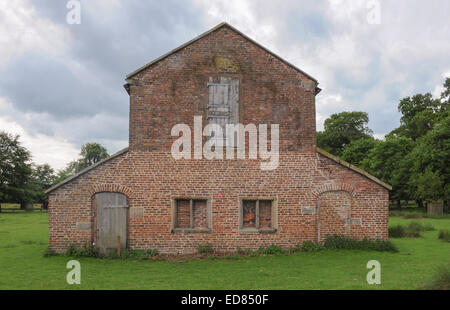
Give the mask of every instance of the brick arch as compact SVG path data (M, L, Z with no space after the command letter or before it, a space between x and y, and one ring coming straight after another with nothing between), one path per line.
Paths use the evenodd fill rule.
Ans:
M342 182L338 182L334 181L336 182L328 182L317 187L312 191L313 195L318 199L321 194L332 191L343 191L348 193L351 197L355 197L356 194L354 185L347 183Z
M89 190L89 193L91 197L100 192L114 192L121 193L130 198L133 192L132 189L124 185L118 184L114 184L108 183L110 184L96 184L92 186Z

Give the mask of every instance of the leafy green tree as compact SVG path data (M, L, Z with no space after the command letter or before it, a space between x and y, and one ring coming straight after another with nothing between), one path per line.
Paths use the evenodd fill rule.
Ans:
M430 169L426 168L425 172L421 173L415 174L412 179L413 184L416 186L415 191L416 195L426 201L439 201L442 197L442 190L444 187L443 181L439 174L439 172L435 171L434 172Z
M30 152L26 148L21 145L18 135L14 136L1 130L0 135L0 202L17 202L21 204L21 208L25 208L25 206L32 199L26 189L26 186L30 179L32 172Z
M69 163L68 163L65 168L58 171L53 181L53 185L57 184L61 182L75 174L77 171L78 162L77 161L73 161Z
M396 169L392 171L389 183L394 186L391 196L394 199L399 198L403 199L412 198L416 199L419 206L423 206L423 200L436 199L437 195L443 195L442 191L436 190L440 186L445 187L442 178L435 167L431 168L419 163L418 158L422 158L426 156L429 158L433 157L430 153L434 152L434 148L430 141L432 134L429 133L435 130L435 126L442 126L443 120L449 116L450 92L450 77L444 83L444 90L439 99L435 98L429 93L416 95L402 99L399 104L398 109L402 114L399 127L389 133L386 137L391 138L405 137L414 141L413 150L399 162Z
M77 171L75 172L78 172L104 159L108 157L109 155L105 147L98 143L86 143L86 144L82 146L80 155L81 157L78 161Z
M414 161L410 182L416 189L416 195L421 199L428 201L444 200L448 203L450 200L450 116L447 116L434 126L435 127L424 136L418 140L417 144L411 155Z
M362 168L364 163L366 160L370 152L377 144L382 141L376 139L372 137L365 137L360 139L353 141L347 146L345 148L341 156L342 159L354 165Z
M397 201L400 206L400 200L408 200L411 196L411 188L409 181L411 162L411 157L407 156L412 152L415 144L412 139L405 137L400 137L390 136L392 137L387 137L385 141L379 141L369 153L367 157L362 162L361 167L392 186L393 188L390 194L390 198Z
M40 184L41 187L45 190L51 187L54 182L55 176L55 172L53 168L48 164L44 164L42 165L34 165L33 170L33 179L37 181L36 182Z
M434 125L444 117L447 109L448 104L439 99L434 98L429 92L425 94L417 94L411 97L407 97L401 100L397 109L403 114L400 120L400 126L396 129L392 131L389 135L404 136L413 139L414 141L423 136L432 129Z
M368 114L364 112L342 112L340 113L331 115L324 123L324 131L317 133L317 144L318 146L335 155L340 156L346 147L353 141L363 138L371 137L372 131L367 126L369 120L368 118Z
M56 176L53 168L52 168L47 163L42 165L33 165L33 170L31 178L31 183L30 181L28 187L34 198L34 202L42 203L44 208L47 208L48 202L48 198L46 194L44 192L54 184Z
M447 111L450 104L450 77L447 77L443 85L444 89L444 90L441 94L441 102L444 106L444 109L447 109Z
M87 143L82 146L80 154L80 158L71 162L63 169L59 171L53 181L53 184L56 184L70 177L84 169L110 156L109 155L105 147L98 143Z

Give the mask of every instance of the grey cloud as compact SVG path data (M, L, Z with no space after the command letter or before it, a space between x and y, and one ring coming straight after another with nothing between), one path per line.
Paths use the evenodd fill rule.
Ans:
M28 53L10 63L4 71L3 77L0 83L0 90L4 97L14 103L16 108L25 112L46 112L56 117L60 120L69 119L84 116L91 116L106 110L120 115L128 110L125 92L119 83L112 85L105 85L95 78L87 74L81 77L75 75L61 59L50 58L46 55L32 53Z
M0 71L3 77L0 81L0 95L12 103L23 126L33 133L43 133L50 136L56 135L66 137L73 143L78 146L88 141L96 141L105 143L111 153L123 146L128 137L128 121L129 99L123 87L125 75L190 39L205 30L198 18L198 13L188 1L146 1L130 0L118 2L118 6L114 6L115 1L82 1L81 25L70 25L66 23L67 1L42 0L30 2L35 7L38 17L48 20L67 31L70 35L66 42L68 49L65 55L57 56L44 54L38 50L33 50L15 58ZM28 113L32 117L22 117L22 113Z

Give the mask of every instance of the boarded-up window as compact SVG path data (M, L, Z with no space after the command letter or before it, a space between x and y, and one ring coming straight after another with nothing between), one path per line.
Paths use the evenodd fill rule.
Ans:
M208 218L207 214L208 210L207 205L207 200L199 199L177 199L176 204L175 217L176 215L175 224L175 228L208 228Z
M193 203L193 227L196 228L206 228L208 227L207 222L207 204L206 200L194 200Z
M256 201L244 200L243 203L243 225L241 225L245 228L251 227L255 227L256 229Z
M236 143L237 135L235 136L234 145L232 145L232 140L226 138L226 124L239 124L239 79L228 77L215 77L210 79L208 84L209 92L209 103L207 107L207 118L210 124L218 124L222 129L223 139L223 146L234 146ZM215 138L211 135L210 139L220 139L219 137Z
M273 200L242 200L242 217L241 228L254 228L259 229L268 228L272 228L274 227L272 218L273 214Z
M176 227L181 228L189 228L190 226L190 202L189 200L185 200L179 199L181 200L177 200L176 205L177 203L177 214L176 212L177 220Z
M268 228L272 227L272 201L265 200L261 200L260 202L259 200L259 214L260 214L259 218L259 222L260 228Z

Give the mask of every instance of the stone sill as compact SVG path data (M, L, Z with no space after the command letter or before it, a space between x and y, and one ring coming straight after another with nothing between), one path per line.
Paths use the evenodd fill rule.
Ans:
M239 231L239 233L255 233L268 234L272 234L277 232L277 229L275 228L262 228L258 229L256 228L241 228Z
M173 228L171 231L171 233L211 233L211 229L207 228Z

